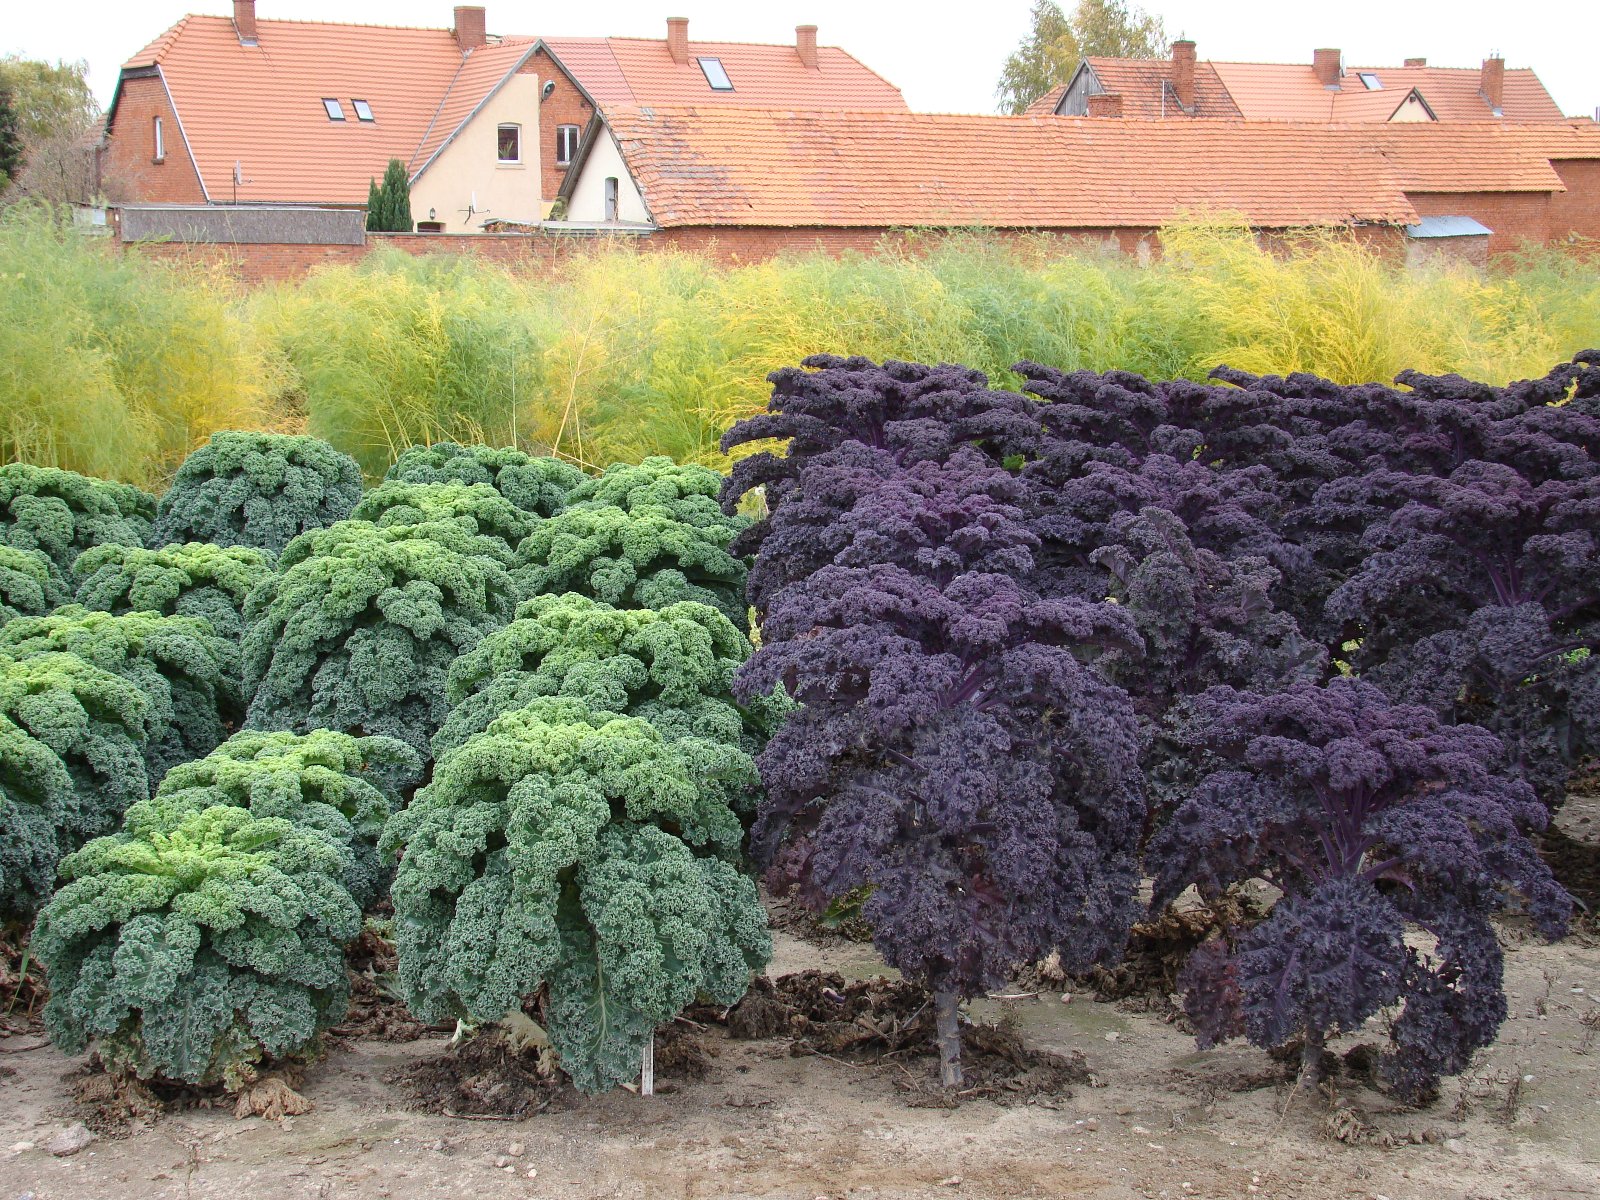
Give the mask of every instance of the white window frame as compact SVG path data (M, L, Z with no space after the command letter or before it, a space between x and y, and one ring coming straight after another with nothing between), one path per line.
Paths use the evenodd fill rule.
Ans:
M326 97L322 98L325 114L330 121L346 121L341 99Z
M521 154L522 138L522 126L518 123L508 123L500 123L497 127L497 164L503 166L515 166L522 165L523 159ZM516 139L516 156L512 158L505 158L501 152L501 137L508 130L514 132Z
M732 80L720 58L713 56L705 56L696 58L697 63L700 67L710 89L714 91L735 91ZM707 64L714 64L714 68L722 81L721 85L713 78L712 69Z
M352 107L356 114L358 121L370 123L376 121L369 102L363 99L351 99Z
M164 162L165 156L164 133L163 118L157 114L153 119L153 139L154 145L153 162L158 163Z
M580 125L572 124L558 124L556 130L555 164L559 166L569 165L575 158L581 135Z
M1383 90L1383 85L1380 78L1376 72L1359 72L1358 75L1364 87L1368 90Z
M618 177L605 177L603 185L603 202L604 222L613 223L620 221L620 181Z

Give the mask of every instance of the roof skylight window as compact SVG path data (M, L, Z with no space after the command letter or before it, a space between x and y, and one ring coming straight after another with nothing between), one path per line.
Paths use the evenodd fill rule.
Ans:
M701 57L697 59L711 90L734 90L733 85L720 59L715 57Z
M352 99L351 103L359 121L370 122L375 120L370 104L365 99Z
M1359 72L1359 78L1367 90L1382 90L1383 85L1377 74L1372 72Z
M322 102L329 120L334 121L342 121L346 119L340 100L333 98L323 98Z

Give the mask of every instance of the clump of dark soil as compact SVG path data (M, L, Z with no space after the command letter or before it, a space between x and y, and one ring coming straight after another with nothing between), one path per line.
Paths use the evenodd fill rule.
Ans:
M110 1139L121 1139L157 1122L167 1110L167 1102L154 1088L130 1076L115 1076L96 1066L84 1065L61 1076L72 1085L69 1111L63 1114L81 1122L98 1136Z
M913 1105L951 1106L965 1100L981 1098L1004 1103L1048 1104L1070 1096L1072 1086L1089 1082L1091 1077L1082 1055L1066 1056L1028 1049L1012 1025L962 1024L962 1063L966 1086L953 1093L938 1086L934 1012L927 993L911 983L878 978L847 983L841 974L811 970L772 979L760 977L727 1017L729 1036L748 1039L786 1037L793 1055L812 1054L857 1064L895 1068L895 1085Z
M0 1038L24 1034L35 1034L43 1031L40 1014L48 995L42 970L37 961L28 954L26 933L16 928L0 928Z
M1112 966L1096 966L1087 974L1068 977L1072 983L1091 991L1097 1000L1116 1003L1123 1011L1151 1014L1187 1030L1187 1019L1172 998L1179 991L1177 977L1192 950L1214 933L1228 927L1253 925L1265 915L1252 900L1235 892L1228 892L1212 904L1181 910L1170 906L1154 920L1134 925L1123 959Z
M871 927L860 915L860 899L852 897L820 916L792 891L782 896L763 889L763 896L770 928L788 933L813 945L826 946L844 943L870 943L873 935Z
M1600 933L1600 847L1571 837L1553 821L1535 840L1541 854L1558 881L1582 906L1576 915L1575 924L1594 933Z
M576 1107L579 1095L562 1074L532 1049L513 1045L501 1028L496 1027L469 1038L441 1054L387 1073L385 1081L396 1086L408 1099L408 1106L418 1111L454 1117L521 1119L553 1107L560 1110Z
M347 951L346 958L351 990L350 1006L344 1021L329 1032L335 1037L347 1039L371 1039L392 1042L408 1042L422 1037L430 1028L414 1018L401 1000L395 987L397 955L394 945L369 924Z

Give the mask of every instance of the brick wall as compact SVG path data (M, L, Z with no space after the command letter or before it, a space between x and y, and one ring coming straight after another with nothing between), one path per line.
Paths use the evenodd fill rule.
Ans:
M593 108L566 74L558 68L542 48L524 63L521 72L535 74L542 82L553 80L556 85L550 96L540 102L538 123L542 169L542 195L545 200L552 200L557 196L567 168L556 161L557 127L564 124L577 126L580 139L593 114Z
M123 79L121 94L102 160L102 185L110 200L156 203L205 203L205 195L161 77L157 76ZM154 161L154 119L159 116L162 120L165 155L162 162Z
M544 275L559 274L567 261L613 239L605 237L546 234L450 235L368 233L365 245L252 244L153 242L139 243L136 251L160 260L184 260L219 265L247 286L299 278L321 266L357 263L376 248L388 248L411 254L465 254ZM869 254L888 250L916 255L936 247L943 238L938 232L836 227L679 227L647 235L616 235L615 239L644 253L674 250L704 256L724 266L761 262L784 253ZM1159 255L1158 234L1154 229L1078 229L1067 231L1000 230L995 235L1026 240L1041 257L1108 247L1145 260ZM1355 240L1403 260L1406 238L1394 227L1361 227L1354 231ZM1263 231L1259 237L1268 247L1285 248L1292 239L1281 232Z
M1546 242L1551 238L1551 194L1544 192L1530 193L1487 193L1453 194L1407 193L1407 197L1421 216L1460 215L1472 217L1491 230L1488 253L1494 255L1516 251L1525 241Z
M1551 239L1561 239L1573 234L1587 238L1600 239L1600 161L1568 160L1553 160L1552 164L1568 190L1551 196L1548 235Z

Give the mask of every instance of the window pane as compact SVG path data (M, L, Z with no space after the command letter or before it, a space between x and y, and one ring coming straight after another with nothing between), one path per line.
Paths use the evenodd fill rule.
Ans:
M520 161L520 127L515 125L503 125L498 128L498 157L500 162L515 162Z
M366 100L358 99L352 99L352 105L359 120L364 121L373 121L374 117L370 105Z
M558 125L556 132L556 164L561 165L568 165L575 156L578 141L579 127L575 125Z
M703 57L697 60L712 90L733 90L733 85L719 58Z
M338 99L324 98L323 103L329 120L341 121L346 119L342 107L341 103Z

